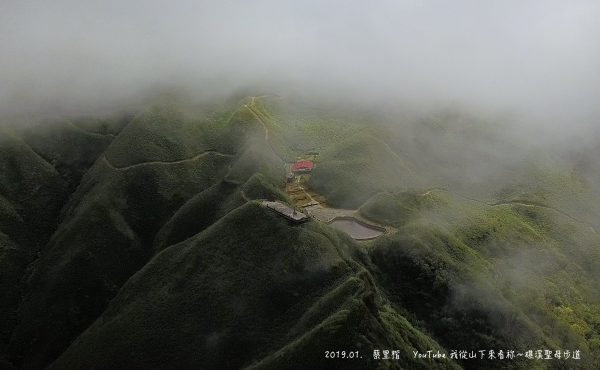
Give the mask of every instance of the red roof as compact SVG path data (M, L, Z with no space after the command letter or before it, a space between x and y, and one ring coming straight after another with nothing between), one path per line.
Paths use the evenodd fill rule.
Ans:
M294 164L293 169L294 170L306 169L310 169L312 170L314 166L314 163L310 161L307 161L303 160L305 161L300 161Z

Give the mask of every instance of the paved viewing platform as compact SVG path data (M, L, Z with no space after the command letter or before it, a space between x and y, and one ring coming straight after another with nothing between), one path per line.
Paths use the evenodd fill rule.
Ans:
M336 209L334 208L324 207L318 203L316 204L311 204L309 203L303 208L304 212L318 220L323 222L328 223L332 221L336 218L343 217L355 217L357 212L356 210Z
M296 211L291 207L280 202L272 201L264 201L263 204L267 207L288 219L294 222L299 223L304 222L309 220L308 216L302 212Z

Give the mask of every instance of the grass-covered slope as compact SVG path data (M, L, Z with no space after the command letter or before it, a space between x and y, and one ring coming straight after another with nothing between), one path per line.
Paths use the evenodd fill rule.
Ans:
M230 211L245 203L237 185L222 181L196 195L188 201L181 207L177 211L161 229L156 236L154 242L154 247L157 252L167 247L180 242L202 231L224 216Z
M115 368L320 369L536 368L541 369L600 369L600 254L599 195L593 179L562 157L559 161L508 145L497 124L448 112L412 122L377 122L379 115L354 109L304 109L272 96L252 96L223 105L179 106L174 102L150 107L136 116L112 120L76 119L37 129L19 131L19 136L0 133L0 356L0 368L39 369ZM285 164L310 156L317 164L307 184L332 207L357 208L361 219L388 226L388 233L370 242L356 243L345 234L315 220L294 225L261 205L261 199L291 202L284 191ZM413 351L455 351L581 350L581 360L476 360L456 361L414 358ZM358 351L360 359L328 359L325 351ZM397 351L398 359L373 361L373 350Z
M394 152L412 164L412 168L417 168L426 187L444 187L465 195L482 197L488 197L496 187L509 181L519 172L523 161L535 151L531 141L527 141L527 137L516 134L518 127L506 117L472 113L456 108L437 109L400 120L394 117L385 121L384 125L388 128L386 136L382 138Z
M457 197L442 191L434 191L422 196L428 205L402 225L395 236L378 238L369 254L379 272L377 276L391 299L437 338L447 350L512 349L523 351L530 349L569 350L582 350L582 361L532 362L523 358L502 364L508 368L597 368L600 351L600 305L598 285L600 266L600 238L587 227L551 209L513 205L492 206ZM498 368L498 362L468 360L461 364L471 369Z
M334 145L357 136L373 136L384 139L386 130L370 113L361 112L353 107L345 106L316 108L309 104L298 104L294 101L267 99L256 99L257 112L263 117L271 129L286 147L298 153L321 152Z
M213 369L237 369L246 367L266 369L287 368L378 368L371 357L374 349L384 345L390 348L404 348L403 357L407 358L408 349L435 349L437 345L416 330L387 306L370 276L361 263L365 258L352 240L314 222L295 227L258 203L251 202L232 212L198 235L164 250L128 281L103 314L49 369L120 368L190 368L200 366ZM359 351L360 359L333 360L325 358L325 350ZM429 364L418 360L406 361L413 368L431 368ZM451 362L441 362L437 368L453 368ZM404 367L397 362L396 368Z
M184 204L161 229L154 241L155 248L159 250L184 240L198 233L208 227L231 211L249 200L256 199L290 201L282 190L284 182L283 162L270 148L262 138L249 140L247 145L239 151L228 166L228 171L223 180L195 196Z
M290 199L281 187L283 182L280 178L271 178L261 173L256 173L244 184L241 190L246 198L251 199L260 199L273 201L276 200L284 202L291 203Z
M18 243L36 249L41 247L38 243L49 235L55 227L57 214L67 196L67 186L57 171L33 151L23 140L8 132L0 132L0 196L0 229Z
M288 201L286 194L269 181L267 177L261 173L255 173L244 185L237 185L227 181L222 181L197 195L184 204L162 228L157 235L154 242L156 250L160 250L189 238L205 229L234 209L252 199L258 199Z
M418 177L398 155L391 151L389 147L382 141L372 136L357 136L351 139L343 141L329 148L319 156L308 184L318 192L326 197L329 203L336 206L352 208L357 207L378 192L404 189L418 184Z
M600 204L597 200L600 196L600 189L585 176L577 172L573 165L547 159L543 160L528 160L523 169L508 180L504 184L495 194L495 201L505 203L525 203L547 206L562 211L577 220L589 223L595 228L600 229Z
M107 117L80 116L72 118L71 121L72 125L81 130L88 133L112 136L117 136L130 122L134 118L134 114L121 112L119 113L114 113Z
M23 130L20 134L23 139L33 150L58 171L69 185L70 193L75 190L84 174L88 171L102 153L108 148L115 136L86 131L68 119L35 124ZM99 122L89 118L86 127Z
M413 191L404 191L396 193L381 192L375 195L362 204L358 211L361 216L369 220L374 221L380 224L398 227L404 225L412 217L417 215L419 211L427 205L428 201Z
M26 267L32 258L20 247L6 235L0 232L0 285L2 288L0 306L0 337L0 357L6 353L5 351L14 327L17 323L17 310L21 302L21 295L20 282L25 272Z
M193 119L187 117L177 105L155 105L138 115L127 125L105 153L106 157L115 167L122 168L146 162L172 162L185 159L212 150L223 153L234 153L238 143L232 140L227 134L226 126L203 118Z
M231 157L210 153L204 156L176 163L151 163L120 169L102 156L84 177L80 185L65 208L60 225L41 256L31 268L25 283L26 296L20 310L20 324L15 328L9 348L13 361L24 368L41 368L60 354L64 348L100 314L124 282L150 259L154 252L153 241L159 229L164 225L180 206L197 194L217 183L225 176ZM127 129L118 136L127 142L130 133Z
M254 174L258 172L262 173L272 181L278 183L283 186L285 172L284 168L285 162L278 157L264 139L254 139L249 141L243 149L235 157L225 180L235 183L244 183L250 179Z
M55 227L60 208L67 197L67 185L56 170L33 151L26 143L11 132L0 131L0 291L0 355L4 354L14 327L18 322L17 311L21 301L22 292L20 284L29 263L34 260L47 241Z

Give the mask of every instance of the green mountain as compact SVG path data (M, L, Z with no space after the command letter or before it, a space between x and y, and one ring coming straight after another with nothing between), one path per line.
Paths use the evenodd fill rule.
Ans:
M575 156L529 148L501 132L502 122L448 110L403 120L344 106L316 107L267 95L208 105L191 106L174 102L152 104L140 111L108 118L78 117L22 125L0 131L0 369L178 368L229 369L593 369L600 368L600 250L600 187L593 162L584 161L596 149L581 147ZM264 199L294 206L295 199L286 186L286 168L298 159L312 159L316 166L301 188L321 203L321 213L352 215L361 222L386 228L385 234L368 241L359 241L315 218L299 225L266 208ZM536 359L538 351L551 359Z

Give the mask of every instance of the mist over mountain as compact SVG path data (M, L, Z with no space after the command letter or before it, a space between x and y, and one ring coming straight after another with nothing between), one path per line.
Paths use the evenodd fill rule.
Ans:
M600 95L600 50L598 43L600 7L593 1L545 1L489 3L455 2L422 3L413 1L367 4L356 2L327 1L318 3L257 1L243 4L230 1L173 4L162 1L108 1L101 4L60 0L51 4L42 1L8 2L1 16L0 98L3 112L15 112L58 109L88 111L95 108L119 106L125 101L139 102L153 87L168 86L202 97L223 96L249 84L275 94L292 91L321 100L350 99L365 105L385 103L407 106L457 103L480 109L522 114L521 123L564 133L563 127L578 128L592 126L599 116L598 99Z
M6 2L0 15L0 360L0 369L301 369L596 369L600 367L600 149L600 21L600 6L594 1L422 2L253 2L61 1ZM446 355L438 359L425 356L429 351Z

